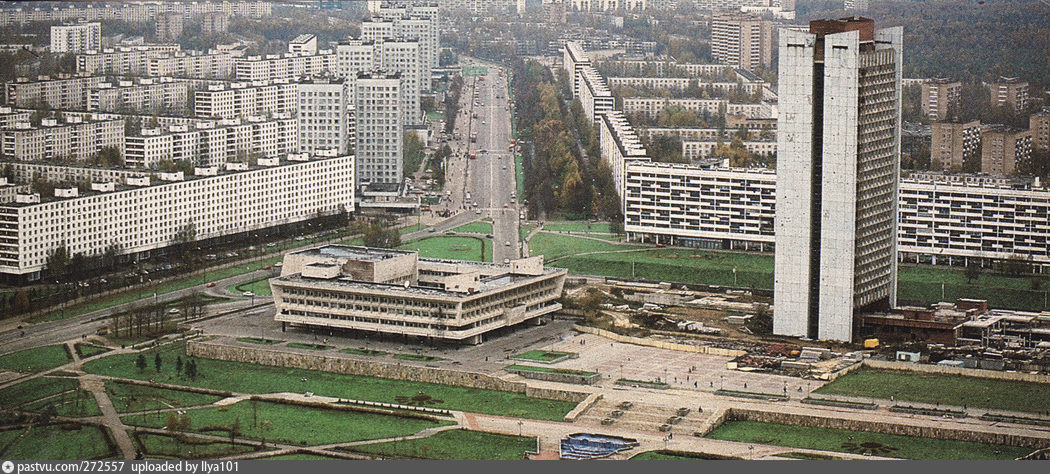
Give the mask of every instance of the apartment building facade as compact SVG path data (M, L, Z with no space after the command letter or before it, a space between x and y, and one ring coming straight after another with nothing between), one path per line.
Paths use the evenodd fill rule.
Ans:
M954 118L948 114L960 105L962 84L958 81L953 81L943 78L936 78L922 83L921 88L921 103L922 113L932 121L937 121Z
M711 52L715 60L748 71L770 68L771 64L772 52L772 23L754 16L738 13L722 13L714 16L711 23Z
M311 78L298 83L298 106L297 119L299 131L299 146L303 152L326 149L336 149L346 152L349 144L349 116L352 105L351 87L348 80L340 78Z
M240 53L232 51L210 51L206 53L195 52L189 53L184 51L169 56L152 58L148 58L148 74L155 77L159 76L210 79L229 79L234 75L235 63Z
M242 81L209 85L206 89L196 90L193 99L195 116L202 118L232 118L271 114L294 114L298 112L299 87L297 83L284 80L248 82Z
M1029 99L1029 83L1014 77L1009 78L1005 77L1001 77L995 81L986 84L993 106L1006 107L1011 109L1016 113L1021 113L1027 108Z
M984 126L981 131L981 172L996 175L1010 175L1019 171L1018 166L1031 159L1032 145L1032 134L1031 130L996 124Z
M43 119L40 126L33 127L27 122L16 123L13 127L0 129L1 145L0 155L6 160L31 161L84 160L97 155L103 148L112 147L124 152L124 122L119 120L83 120L72 115L61 122L51 118Z
M155 168L161 161L170 160L174 162L186 161L199 166L224 166L229 162L247 162L254 158L272 158L299 152L299 129L297 121L289 114L274 114L270 117L252 116L244 119L236 118L216 121L196 120L190 123L169 123L150 128L143 128L140 134L125 137L125 164L130 168Z
M978 154L981 144L981 123L975 120L970 122L934 122L931 126L931 169L938 171L960 171L964 169L964 164L969 161L978 159Z
M605 83L604 78L591 66L587 66L583 68L581 77L583 85L580 89L580 93L579 97L585 116L596 124L600 119L601 114L614 110L615 102L615 98Z
M398 73L377 72L370 73L359 73L356 79L354 91L356 138L355 152L358 158L357 169L357 184L362 185L373 183L401 183L404 177L403 162L403 140L404 128L401 122L403 115L401 108L401 79Z
M87 110L103 112L137 111L144 114L157 113L169 115L173 112L184 113L189 111L189 93L191 86L189 81L175 79L168 77L144 78L136 80L120 80L115 83L107 82L101 83L88 91Z
M85 52L95 50L100 50L102 46L101 23L95 22L85 22L73 24L52 26L50 30L50 52L54 54Z
M14 81L6 83L5 94L5 104L16 107L34 107L39 104L44 104L53 109L87 110L88 91L106 80L101 76L91 76L79 75L72 77L59 77L39 76L35 81L27 78L18 78Z
M152 44L146 45L126 46L90 51L76 55L78 73L94 75L116 75L120 76L133 75L147 75L149 71L149 60L153 58L162 58L179 52L182 48L177 44Z

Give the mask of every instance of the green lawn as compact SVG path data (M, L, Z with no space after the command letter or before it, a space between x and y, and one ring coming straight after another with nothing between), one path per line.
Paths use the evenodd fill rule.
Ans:
M232 405L191 410L185 412L190 420L190 431L208 434L227 436L236 424L238 433L235 437L302 445L315 445L383 438L409 435L427 428L446 425L451 423L377 414L264 402L242 401ZM154 415L127 415L121 419L129 425L163 428L167 423L168 414Z
M425 438L354 446L343 448L348 451L381 455L390 458L406 458L448 460L522 460L527 452L535 452L537 445L536 438L456 429L440 432Z
M61 311L55 311L44 317L39 321L51 321L63 319L119 305L152 297L154 293L164 294L209 282L224 279L258 270L265 266L272 265L282 260L284 256L280 255L250 264L234 266L220 270L208 271L206 280L201 276L187 277L174 280L165 284L142 290L118 294L102 298ZM306 241L294 242L295 246L302 246L318 239L309 239ZM278 246L274 248L267 248L268 252L284 246Z
M519 226L519 240L524 241L526 238L536 226L530 223L524 223Z
M236 339L236 341L241 342L254 344L265 345L274 345L279 344L283 342L282 340L266 339L251 337L241 337Z
M426 113L426 119L432 122L436 122L445 120L445 113L442 111L430 111Z
M137 433L134 437L143 452L151 458L170 459L211 459L256 451L257 447L220 442L197 440L177 440L170 436L147 433Z
M275 456L263 458L259 458L259 460L329 460L337 460L338 458L316 455L314 454L300 453L298 454L292 454Z
M97 346L89 344L76 343L74 346L80 358L86 358L90 357L107 352L110 350L109 348Z
M339 351L339 352L357 355L370 356L381 356L386 354L386 352L377 350L354 348L347 348Z
M313 350L322 351L329 350L335 347L333 346L320 344L300 343L292 342L285 345L288 347L295 348Z
M45 397L63 392L77 389L79 385L76 379L69 378L47 377L37 377L0 390L0 407L11 408Z
M561 222L544 222L544 229L553 232L567 232L582 233L589 232L606 234L610 234L611 232L609 223L605 222L573 221L563 221Z
M635 245L619 245L607 242L568 235L545 232L540 232L533 237L529 245L531 255L544 255L546 262L557 258L591 252L604 252L646 248L645 246ZM629 272L629 263L632 255L642 255L637 252L628 252L621 255L614 254L614 259L627 259ZM558 260L557 267L563 267L562 260Z
M158 374L152 369L140 372L135 366L136 354L119 354L86 363L83 370L91 373L142 380L154 379L158 382L246 393L260 394L282 392L312 392L318 395L360 400L394 403L416 396L421 392L438 402L427 406L480 413L559 421L575 407L576 403L527 397L523 394L426 383L347 375L324 372L205 359L196 359L199 375L195 380L175 374L173 361L178 354L188 363L183 343L174 343L159 347L164 363L162 372ZM147 353L146 360L153 361L152 353Z
M426 227L420 224L413 224L408 226L399 228L398 230L400 235L404 235L410 233L416 232L422 230ZM363 245L363 240L362 243Z
M513 356L514 359L521 359L538 361L543 362L553 362L573 355L575 353L556 351L533 350Z
M525 197L524 181L523 158L520 153L515 153L515 164L517 187L517 194L519 202Z
M492 240L472 237L456 236L435 236L414 241L403 244L399 248L403 250L419 250L419 257L474 261L491 261L492 255ZM484 249L484 254L482 257L482 249Z
M640 453L630 458L631 461L666 460L690 461L705 460L718 460L741 459L734 457L695 452L688 452L669 450L658 450L654 451L648 451Z
M1029 454L1032 450L1015 446L995 445L953 440L943 440L838 429L805 427L746 421L729 421L714 430L706 437L723 440L858 454L868 453L876 456L930 460L958 460L1013 459Z
M172 390L110 381L106 383L106 389L117 412L122 413L173 408L188 407L212 404L224 397L178 390Z
M975 298L988 300L991 307L998 308L1040 311L1046 309L1043 290L1032 290L1032 277L1028 276L1014 277L984 272L971 283L967 282L964 270L956 268L944 268L909 266L901 266L898 273L898 299L906 303L919 303L923 304L941 301L954 301L959 298ZM944 282L944 299L941 298L941 286ZM1043 287L1050 286L1044 278Z
M476 221L458 227L452 230L456 232L482 234L491 234L493 230L492 223L480 221Z
M30 412L43 413L53 408L53 413L62 416L75 417L98 416L102 414L93 396L90 392L83 390L74 390L60 394L55 397L42 400L26 405L23 409Z
M57 343L56 345L44 346L25 350L0 356L0 369L29 373L39 372L51 369L70 363L72 359L63 345Z
M928 403L942 403L962 406L1029 412L1044 412L1050 405L1050 384L1000 380L974 377L879 370L865 368L841 377L818 389L817 393L848 395L869 398L889 399L892 395L895 400Z
M226 290L231 293L240 295L246 291L250 291L257 296L270 296L272 295L269 283L269 276L227 286Z
M27 460L85 460L106 458L114 454L106 440L106 434L99 428L95 426L84 426L71 429L66 429L68 425L49 425L30 428L28 433L0 454L4 459Z
M486 67L476 66L464 66L462 69L462 73L464 77L475 76L483 76L488 74L488 70Z
M584 376L590 376L598 374L596 372L592 372L572 369L568 369L549 367L528 366L526 365L514 364L504 367L504 370L511 371L516 370L533 372L551 373Z

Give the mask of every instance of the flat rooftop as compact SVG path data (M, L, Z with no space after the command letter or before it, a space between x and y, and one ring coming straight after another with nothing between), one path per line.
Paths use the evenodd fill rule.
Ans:
M405 251L394 249L387 249L357 246L330 245L298 252L295 253L299 255L317 256L343 259L357 261L375 262L384 260L395 257L413 254L415 251Z

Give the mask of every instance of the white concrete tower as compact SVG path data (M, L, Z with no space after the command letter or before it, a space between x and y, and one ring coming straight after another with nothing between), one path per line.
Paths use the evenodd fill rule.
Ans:
M897 190L899 175L902 28L875 29L873 20L855 17L838 20L811 21L809 32L781 31L780 46L778 141L774 334L844 341L852 341L854 313L861 309L890 307L896 305L896 256Z

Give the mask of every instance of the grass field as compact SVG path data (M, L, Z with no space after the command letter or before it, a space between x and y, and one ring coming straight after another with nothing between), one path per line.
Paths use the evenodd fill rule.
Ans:
M889 371L864 368L839 378L815 391L821 393L888 399L892 396L895 400L928 403L939 403L963 406L1029 412L1044 412L1050 405L1050 385L1027 382L1000 380L973 377Z
M399 228L398 230L400 235L404 235L410 233L416 232L424 229L425 226L418 224L413 224L408 226Z
M573 355L575 353L556 351L533 350L513 356L512 358L517 359L532 360L542 362L553 362Z
M534 372L561 374L584 376L590 376L598 374L596 372L592 372L572 369L568 369L549 367L528 366L526 365L512 364L503 368L508 371L516 370Z
M269 282L269 276L227 286L226 290L231 293L239 295L244 293L246 291L250 291L257 296L271 296L272 294Z
M488 70L486 67L476 66L464 66L462 69L462 73L464 77L475 76L483 76L488 74Z
M78 389L78 382L74 379L69 378L39 377L0 390L0 408L11 408L66 391Z
M607 234L611 233L610 226L607 222L570 221L569 221L563 221L559 222L544 222L544 229L553 232L563 232L584 233L589 232Z
M174 390L114 382L106 382L106 389L117 412L122 413L151 410L208 405L222 399L221 396L211 395L185 391Z
M86 358L101 354L109 351L110 349L103 347L88 344L76 343L74 346L80 358Z
M258 270L265 266L270 265L282 260L284 256L277 256L250 264L236 266L208 272L206 282L203 277L199 276L180 278L164 284L142 290L114 295L79 305L61 312L55 311L37 321L51 321L63 319L86 313L152 297L155 292L160 295L202 284L207 282L219 280ZM294 242L296 246L306 245L315 238L307 241ZM275 248L268 248L267 251L274 251L285 246L279 246Z
M298 445L315 445L383 438L409 435L427 428L445 425L452 422L439 422L394 416L263 402L242 401L232 405L191 410L185 412L190 420L190 431L225 436L236 426L235 438L272 441ZM129 425L162 428L166 425L168 414L152 415L127 415L121 419Z
M105 433L99 428L94 426L85 426L69 429L58 425L34 426L22 437L0 454L4 459L27 460L31 459L40 460L68 460L72 459L87 460L104 458L114 454L107 442Z
M946 440L826 428L816 428L746 421L732 421L723 424L708 434L709 438L732 441L861 454L868 453L875 456L930 460L962 460L1013 459L1029 454L1031 450L1013 446L984 444L964 441Z
M493 230L492 223L480 221L476 221L458 227L452 230L456 232L484 234L491 234Z
M540 232L533 237L529 245L531 255L544 255L546 261L587 252L605 252L647 248L639 245L621 245L563 234ZM627 259L629 274L630 257L639 253L633 252L619 254L612 254L614 259ZM574 258L591 258L592 256L574 257L565 260L570 260ZM557 267L563 267L562 260L558 260Z
M134 437L143 452L151 458L168 459L214 459L220 457L256 451L257 447L220 442L193 440L189 442L176 440L170 436L147 433L137 433Z
M274 460L278 461L289 460L334 460L339 459L330 457L303 453L282 455L263 458L258 458L261 460Z
M351 348L347 348L339 351L339 352L357 355L370 356L370 357L386 355L386 351L373 350L369 349Z
M406 458L448 460L522 460L527 452L534 452L537 448L536 438L456 429L440 432L425 438L354 446L345 448L347 451L374 454L389 458Z
M734 457L695 452L688 452L668 450L657 450L639 453L629 459L633 461L662 460L692 461L703 460L717 460L740 459Z
M196 359L199 376L194 380L174 374L173 361L178 354L188 363L183 343L174 343L159 348L165 363L160 374L152 370L140 372L135 366L136 354L119 354L86 363L83 370L91 373L142 380L154 379L158 382L256 394L283 392L310 392L324 396L391 403L416 396L421 392L441 403L432 403L430 407L490 414L559 421L574 407L576 403L533 398L516 393L368 377L205 359ZM152 353L146 353L147 360L153 360Z
M519 240L524 241L526 238L536 226L530 223L524 223L519 226Z
M441 111L430 111L426 113L426 119L432 122L436 122L445 120L445 112Z
M285 345L288 346L286 347L303 349L320 351L329 350L334 348L334 346L320 344L300 343L292 342Z
M264 339L252 337L241 337L236 339L236 341L241 342L254 344L267 345L273 345L281 343L285 341L280 340L268 339Z
M399 248L403 250L418 250L420 257L474 261L491 261L492 255L492 243L491 239L457 236L435 236L414 241L403 244ZM481 254L484 249L484 255Z
M23 410L39 413L44 413L53 408L53 413L60 416L77 417L98 416L102 414L93 396L90 392L83 390L73 390L61 394L55 397L35 402L28 405L24 406Z
M10 370L27 373L39 372L55 368L73 362L63 344L54 345L38 347L0 356L0 369Z

